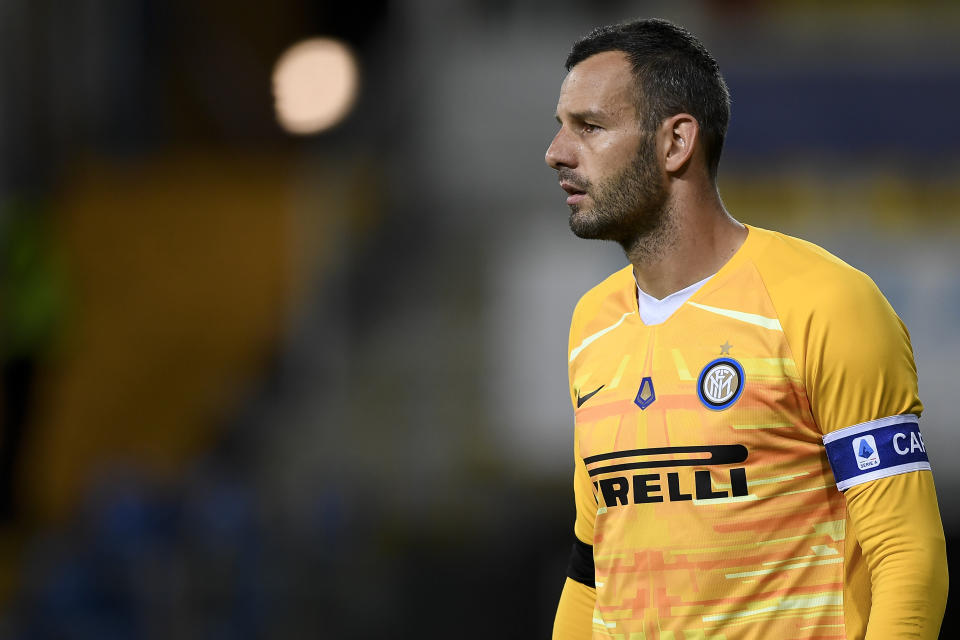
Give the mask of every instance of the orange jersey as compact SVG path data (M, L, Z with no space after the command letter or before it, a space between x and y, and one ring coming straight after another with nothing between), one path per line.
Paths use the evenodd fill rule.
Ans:
M575 457L576 537L593 548L596 590L593 638L686 640L690 639L825 640L863 637L871 606L870 575L850 526L843 489L899 473L930 473L917 423L922 407L917 394L916 371L907 330L870 279L817 246L780 234L751 227L745 243L728 263L663 323L646 326L638 315L636 287L630 266L615 273L580 299L572 321L569 354L570 391L575 413Z

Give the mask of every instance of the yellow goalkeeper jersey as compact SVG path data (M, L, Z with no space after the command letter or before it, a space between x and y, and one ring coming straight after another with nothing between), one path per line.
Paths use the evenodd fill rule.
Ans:
M917 424L922 409L908 332L871 279L814 244L750 226L748 237L733 258L667 320L646 326L638 314L636 287L630 266L618 271L582 297L572 320L569 348L570 391L575 413L575 536L592 550L596 591L592 637L628 640L755 639L762 640L862 638L870 610L870 575L849 524L843 490L901 473L930 474L925 446Z

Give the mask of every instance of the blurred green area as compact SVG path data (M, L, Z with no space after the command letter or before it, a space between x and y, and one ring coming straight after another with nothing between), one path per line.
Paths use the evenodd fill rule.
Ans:
M15 200L0 207L0 260L0 300L4 300L0 312L0 348L5 359L26 355L47 356L53 347L64 325L67 306L63 266L55 246L44 204Z

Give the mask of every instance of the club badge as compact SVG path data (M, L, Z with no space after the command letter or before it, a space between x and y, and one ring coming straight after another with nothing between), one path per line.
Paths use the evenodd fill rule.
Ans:
M741 395L744 383L744 373L742 365L734 359L725 357L714 360L705 366L698 377L698 394L701 401L709 410L721 410L726 409L735 403Z

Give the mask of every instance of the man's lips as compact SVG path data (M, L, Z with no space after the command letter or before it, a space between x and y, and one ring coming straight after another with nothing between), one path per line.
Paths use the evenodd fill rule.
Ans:
M567 181L561 181L560 184L561 188L569 194L565 202L569 205L578 203L583 200L586 195L586 191Z

